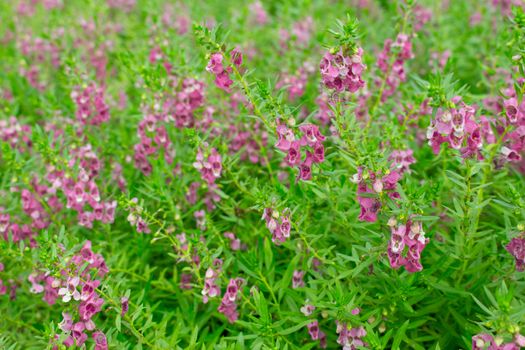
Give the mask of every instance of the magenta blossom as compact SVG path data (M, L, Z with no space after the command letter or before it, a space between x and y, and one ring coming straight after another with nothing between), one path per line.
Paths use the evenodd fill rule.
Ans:
M522 237L515 237L506 245L505 249L515 258L516 266L517 271L525 271L525 239Z
M353 93L364 87L365 83L361 76L366 67L362 62L362 58L363 52L362 48L358 48L356 52L350 56L345 54L341 48L338 52L333 54L328 52L324 55L320 63L320 70L323 83L327 88L335 90L338 92L348 91Z
M229 76L232 70L231 67L227 66L225 67L223 62L224 58L222 53L213 53L210 57L210 59L206 68L207 71L215 75L215 85L226 92L230 92L230 87L233 83ZM242 62L242 57L241 52L237 50L232 51L232 57L234 65L240 65Z
M423 268L420 261L421 253L428 243L428 238L426 238L421 223L418 222L408 221L406 225L400 225L396 227L395 220L391 220L391 238L388 245L388 256L392 268L396 269L402 266L404 266L407 271L412 273L421 271Z

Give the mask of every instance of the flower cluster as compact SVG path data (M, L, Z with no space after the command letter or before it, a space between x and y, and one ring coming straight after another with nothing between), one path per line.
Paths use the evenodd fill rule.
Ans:
M321 163L324 161L324 149L323 142L326 138L320 132L317 126L312 124L305 124L298 127L302 134L301 138L297 139L292 129L288 128L285 124L278 124L276 129L278 136L278 140L275 147L284 152L288 152L285 158L286 163L291 166L299 166L298 180L310 180L312 176L312 164ZM301 148L306 147L306 156L303 160Z
M257 0L250 5L249 8L254 18L254 22L259 25L263 25L267 24L269 20L268 15L263 6L261 2L262 1Z
M166 127L160 123L160 116L156 115L146 115L139 125L137 132L141 142L134 146L134 153L133 157L136 168L141 170L144 175L149 176L153 169L148 157L155 155L157 152L162 153L167 164L172 164L174 160L175 152L171 141L168 135Z
M389 219L389 225L391 228L391 236L387 250L390 263L392 268L396 269L402 266L404 266L407 271L411 273L421 271L423 268L420 261L421 253L427 244L429 240L425 237L425 233L420 222L415 222L410 220L404 225L397 225L396 219Z
M290 237L291 226L290 217L290 210L287 208L281 213L271 208L265 208L263 214L262 219L266 221L266 226L272 234L272 242L278 245L286 241L286 239Z
M218 52L211 55L210 59L206 68L207 71L215 75L215 82L216 86L225 91L230 93L230 87L233 83L229 75L232 71L232 68L227 64L225 68L224 63L224 57L222 53ZM231 61L235 66L240 67L242 63L242 53L237 49L231 50L230 57Z
M439 109L434 120L431 123L427 130L427 139L435 154L439 154L441 144L448 143L452 148L460 151L462 157L467 158L475 156L479 159L483 159L480 150L483 144L483 138L488 139L492 132L489 123L478 123L475 119L475 108L460 101L460 97L453 98L453 103L460 105L456 108L444 109Z
M222 299L221 303L218 308L218 312L222 313L227 318L230 323L234 323L238 319L237 302L239 298L239 293L244 282L244 279L240 278L233 278L235 279L230 279L229 283Z
M203 210L199 210L194 212L194 217L196 221L196 226L198 230L205 231L206 229L206 212Z
M417 4L413 9L414 21L414 30L416 31L420 31L426 23L430 21L432 18L432 12L431 10L424 7L419 4Z
M496 8L499 8L501 12L505 17L509 16L512 12L513 5L514 6L519 6L524 9L525 9L525 5L522 1L518 0L491 0L491 5Z
M525 238L521 237L515 237L506 245L505 249L515 258L516 266L517 271L525 271Z
M326 52L320 63L320 70L323 83L328 89L333 89L339 92L347 91L353 93L364 87L365 83L361 76L366 67L362 62L363 48L358 48L355 53L348 55L344 53L341 47L337 53Z
M363 326L355 327L350 327L344 322L335 321L337 322L337 328L336 333L339 334L337 341L337 343L343 346L343 350L355 350L369 346L362 339L367 333Z
M163 11L162 20L163 24L168 28L170 28L176 31L178 35L185 35L189 30L191 23L191 19L187 13L189 11L185 8L176 8L170 3L165 3Z
M206 303L209 301L209 298L213 298L220 295L220 288L217 283L217 279L219 278L219 274L221 271L222 264L222 260L218 259L213 260L213 267L209 267L206 271L203 289L202 288L203 302Z
M318 113L317 111L316 117L322 125L329 125L331 121L334 116L333 110L331 108L331 102L329 96L325 92L321 92L318 96L315 101L318 108Z
M240 126L233 124L229 126L228 133L230 139L229 146L229 150L231 154L240 154L240 160L248 160L254 164L259 163L265 166L265 157L261 148L266 146L268 141L268 133L266 132L259 121L258 121L250 125L248 124ZM260 137L260 141L256 140ZM242 153L238 151L243 150Z
M63 320L58 327L65 333L66 339L63 344L67 347L75 346L80 347L85 343L88 338L87 332L91 332L99 350L108 349L104 334L100 331L96 331L96 325L92 318L102 310L103 301L97 289L100 285L102 279L109 271L102 255L94 253L91 248L91 242L87 240L78 253L72 257L61 271L59 277L53 277L45 273L33 274L28 277L32 285L31 290L34 294L45 292L44 298L50 305L54 304L57 298L61 297L64 303L68 303L73 300L79 303L73 316L70 312L63 312ZM73 321L78 316L78 322Z
M414 57L412 50L412 44L409 37L405 34L399 34L394 42L390 39L385 40L383 51L378 56L377 64L380 70L384 75L385 82L388 88L384 89L382 96L383 100L394 94L394 93L402 82L406 81L405 62Z
M358 172L352 177L352 181L358 185L357 190L357 195L358 201L361 207L361 211L359 217L360 221L375 222L377 219L377 215L381 207L381 202L378 196L385 192L391 199L395 199L399 198L399 194L396 190L397 184L401 177L400 173L396 170L391 171L384 175L370 171L364 171L362 167L358 167Z
M129 213L127 219L130 224L135 227L138 233L143 233L147 234L151 233L151 231L146 220L142 217L143 209L138 203L138 198L132 198L129 209Z
M136 4L136 0L107 0L107 3L110 8L120 9L127 13L131 12L135 6Z
M472 337L472 350L519 350L525 346L525 338L522 334L517 333L512 341L506 344L503 339L499 337L496 338L489 334L479 334Z
M215 148L212 148L206 158L201 148L199 148L197 153L196 160L193 165L201 174L202 179L209 185L214 184L216 179L217 179L221 176L222 168L222 159L220 155Z
M163 117L166 122L173 122L177 128L190 127L194 126L195 122L195 118L194 114L196 110L204 105L204 91L205 87L203 82L199 80L191 78L185 78L181 82L174 80L173 85L176 90L176 94L173 96L167 96L162 106L162 111Z
M230 232L226 232L222 235L230 241L230 248L235 251L237 251L241 249L242 248L246 248L245 245L242 245L240 239L236 237L234 233Z
M69 167L79 166L78 176L74 177L70 174L53 166L48 166L44 182L40 182L38 178L33 178L31 190L22 188L21 193L22 205L25 212L32 220L32 228L39 230L45 228L49 225L49 214L42 204L45 202L47 207L54 213L60 212L64 206L57 194L61 191L66 199L65 207L78 212L78 221L81 226L92 228L95 220L106 224L114 222L116 201L102 201L99 188L95 181L100 171L101 163L96 154L88 145L71 150L70 154L71 158L68 163ZM14 240L17 229L17 225L14 224L10 226ZM13 192L19 191L13 188Z
M501 149L501 154L506 161L515 162L521 161L522 155L525 151L525 101L518 102L514 89L510 89L511 97L503 101L503 106L506 118L501 124L508 128L508 132L504 136L504 145Z
M390 154L389 159L392 163L392 169L402 174L406 172L410 173L410 165L414 164L416 161L413 155L413 149L408 149L406 150L395 150Z
M60 66L61 60L61 48L51 41L40 37L35 37L31 34L25 34L18 44L21 53L30 65L20 67L20 75L24 76L32 87L41 91L45 91L49 84L43 78L43 71L47 63L50 63L51 67L56 69ZM62 32L56 32L52 34L56 39L63 34L63 30Z
M276 89L280 89L284 87L287 87L289 99L293 101L300 97L304 95L308 77L308 71L303 67L299 69L297 74L295 75L284 73L281 78L276 85Z
M7 119L0 120L0 140L1 140L9 144L13 149L17 149L20 151L28 150L32 146L31 135L32 134L31 127L28 125L21 124L15 116L12 116Z
M290 47L290 40L294 39L297 44L302 47L307 46L311 39L312 34L313 30L313 18L309 16L294 23L290 33L287 29L282 28L279 32L280 40L280 45L283 50L288 50Z
M100 197L100 191L94 179L98 174L100 164L96 154L92 151L90 145L80 148L76 157L81 167L80 173L76 181L60 171L51 171L48 175L48 180L53 184L50 193L61 188L66 196L67 200L67 207L78 212L79 224L92 229L94 221L100 221L103 223L113 223L115 214L116 201L102 201Z
M78 87L71 93L71 97L76 105L76 113L75 113L77 120L83 125L99 125L109 120L110 116L109 111L109 107L106 103L104 97L104 88L98 86L94 83L92 83L82 89Z

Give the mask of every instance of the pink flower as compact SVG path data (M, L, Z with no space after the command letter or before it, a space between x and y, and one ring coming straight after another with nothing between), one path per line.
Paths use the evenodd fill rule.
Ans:
M307 303L302 307L301 307L300 311L306 316L310 316L313 312L314 310L315 312L316 307Z
M67 279L66 287L59 288L58 295L64 296L61 299L65 302L69 302L72 298L77 301L80 300L80 294L78 290L77 291L77 287L79 284L79 279L76 275L75 277L71 277Z
M472 338L472 350L483 350L487 349L492 350L496 350L500 349L499 347L492 336L488 334L479 334L473 337Z
M305 272L304 271L296 270L293 273L292 284L292 288L296 289L297 288L303 287L305 286L304 279L303 280Z
M313 157L311 153L307 151L307 156L305 160L300 164L299 169L298 179L305 180L310 180L312 176L312 172L311 166L313 162Z
M349 328L348 324L337 321L337 328L336 332L339 336L337 342L338 344L342 345L344 349L354 350L359 348L368 346L362 339L367 333L363 326L353 328Z
M223 57L222 53L213 53L210 57L210 59L206 68L207 71L215 75L215 82L216 86L229 93L229 89L233 82L229 77L229 73L231 72L231 67L224 67L223 61ZM236 51L235 54L236 55L234 64L242 62L242 56L240 56L240 52Z
M358 196L358 201L361 207L361 211L358 219L362 221L373 222L377 221L377 214L381 207L381 204L378 199L374 198L364 197ZM370 193L369 191L364 193Z
M216 86L223 90L227 92L230 92L230 87L233 83L233 82L230 78L228 73L226 70L216 75L215 82Z
M242 65L243 59L241 51L237 48L234 48L230 53L231 60L234 65L238 67L239 67Z
M192 279L192 275L187 273L182 273L181 276L180 284L180 288L185 290L192 289L191 283Z
M286 239L290 237L291 226L289 209L286 208L281 215L276 211L270 208L265 208L262 219L266 221L266 225L272 234L272 242L278 245L286 241Z
M98 296L94 295L93 298L81 302L78 309L80 317L83 321L87 321L91 319L96 313L100 312L102 306L104 302L103 299L99 298Z
M100 280L95 280L93 281L89 281L85 282L83 286L82 286L80 299L83 300L87 300L91 298L100 284Z
M313 155L312 155L314 164L315 163L320 163L324 162L325 156L325 152L323 144L320 142L316 142L313 147L314 149Z
M254 17L255 23L259 25L264 25L268 23L268 16L261 2L257 0L251 4L249 8Z
M276 129L278 136L278 141L275 145L275 147L284 152L288 151L295 139L294 132L283 124L279 124Z
M225 232L224 235L224 237L230 240L230 248L235 251L236 251L241 249L241 241L231 232Z
M324 55L320 63L320 70L323 83L327 88L336 90L338 92L348 91L353 93L364 87L365 83L361 75L366 67L362 62L362 56L363 52L362 48L358 48L356 52L350 56L346 56L341 48L336 54L328 52Z
M212 148L209 152L207 159L205 159L203 151L199 148L197 153L196 162L193 163L193 165L196 169L200 171L202 179L206 181L210 185L214 184L216 179L221 176L222 168L222 158L215 148Z
M427 130L427 138L435 154L439 153L441 144L448 142L451 147L460 151L463 158L475 157L482 159L480 150L483 144L483 136L489 139L493 138L489 125L479 123L474 119L475 113L475 109L459 101L461 98L456 98L459 108L453 108L446 110L439 109L435 118Z
M300 141L301 141L301 146L310 145L308 146L313 146L325 140L325 137L320 133L319 129L316 125L310 124L300 125L299 129L303 134L303 135Z
M92 83L83 90L81 92L79 88L72 92L71 96L77 106L76 117L79 122L84 125L98 125L109 120L109 108L104 99L104 89L96 86L96 84Z
M383 51L378 55L377 66L384 73L384 77L386 84L386 88L383 93L383 100L394 94L400 84L406 80L406 74L404 65L406 60L413 58L412 45L409 37L405 34L399 33L394 43L390 38L385 41ZM393 63L391 63L393 54L392 48L397 48L397 53L393 59Z
M319 338L319 325L317 320L315 320L313 321L307 325L308 331L310 335L312 340L318 340Z
M423 268L420 262L421 253L429 241L425 236L421 223L417 222L408 221L406 225L399 225L397 228L394 223L391 227L391 239L390 239L387 251L391 267L395 269L404 266L407 271L412 273L421 271Z
M128 311L129 309L129 298L127 297L121 297L121 315L123 318Z
M221 73L224 69L223 64L223 57L221 53L215 53L210 56L210 58L209 62L206 68L206 70L212 73L217 74Z
M207 303L209 299L220 295L220 289L216 282L218 275L219 271L214 269L210 267L207 270L205 276L204 287L202 291L203 299L203 303Z
M413 155L413 151L410 149L406 150L394 150L389 157L389 160L392 161L392 169L394 169L401 174L405 172L410 172L410 165L414 164L416 161Z
M301 161L300 145L299 141L292 141L290 145L287 156L286 156L285 160L290 166L298 165Z
M516 266L517 271L525 271L525 239L521 237L515 237L506 245L505 249L515 258Z
M414 6L413 10L414 18L414 30L416 31L420 31L426 23L430 21L432 17L432 11L418 4L418 5Z
M63 319L62 322L59 323L59 327L63 332L67 332L71 331L73 324L72 317L69 313L65 312L62 312Z
M85 343L88 337L84 332L85 328L85 326L83 322L78 322L73 325L71 334L75 341L76 345L80 347L81 346Z
M95 346L94 350L107 350L108 348L107 340L105 334L100 331L99 331L92 333L93 340L94 340L96 345Z
M136 222L136 228L138 233L143 233L147 234L151 233L151 231L146 221L139 217Z
M238 318L237 304L236 303L239 298L239 292L244 282L243 278L236 278L234 279L230 279L229 283L222 299L221 303L218 308L219 312L225 315L230 323L234 323Z

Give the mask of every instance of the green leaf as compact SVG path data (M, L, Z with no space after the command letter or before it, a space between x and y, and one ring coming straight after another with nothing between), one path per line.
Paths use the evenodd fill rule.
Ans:
M394 350L399 350L402 342L405 338L405 333L407 328L409 324L409 320L406 320L396 333L396 334L393 341L392 348Z
M121 332L121 314L119 313L116 317L115 321L115 325L118 331Z

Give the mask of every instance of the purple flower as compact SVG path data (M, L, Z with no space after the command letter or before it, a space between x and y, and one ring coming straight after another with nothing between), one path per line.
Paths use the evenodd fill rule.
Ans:
M213 53L210 57L210 59L206 68L207 71L216 74L216 75L224 71L223 62L223 57L221 53Z
M242 66L243 58L241 51L238 48L234 48L230 53L231 60L234 65L238 67Z
M308 331L310 335L312 340L318 340L319 338L319 325L317 320L315 320L313 321L307 325Z
M104 333L100 331L96 331L98 332L93 332L92 336L94 341L95 341L95 346L94 350L107 350L108 348L107 339Z
M312 305L307 303L302 308L301 306L300 310L305 316L309 316L315 311L316 307Z
M298 270L294 270L292 280L292 288L296 289L297 288L304 287L305 285L304 280L304 276L305 272L303 271Z
M285 159L285 160L289 165L294 166L300 163L301 161L300 145L299 141L292 141L290 145L288 151L288 153Z
M505 249L515 258L516 266L517 271L525 271L525 239L521 237L515 237L506 245Z
M241 278L230 279L230 280L225 293L219 306L218 311L226 316L229 322L231 323L235 322L238 318L237 304L236 303L239 297L239 292L244 282L245 281Z
M359 47L356 52L351 56L345 56L341 48L338 53L332 54L327 51L321 60L319 67L323 83L327 88L336 90L338 92L348 91L353 93L364 87L365 83L361 75L366 67L362 62L362 58L363 50Z
M210 57L210 59L206 68L207 71L215 75L215 82L216 86L225 91L228 92L230 87L233 83L228 74L231 72L231 67L224 67L223 62L223 57L222 53L213 53ZM240 64L242 61L242 55L239 59L240 51L234 59L234 64L236 62Z
M129 298L127 297L121 297L121 315L123 318L128 311L129 309Z
M389 260L392 268L397 269L403 265L407 271L412 273L421 271L423 268L420 261L421 253L429 241L425 236L421 223L419 222L408 221L406 225L400 225L396 227L395 220L392 220L391 229L391 238L389 242L387 251Z

